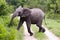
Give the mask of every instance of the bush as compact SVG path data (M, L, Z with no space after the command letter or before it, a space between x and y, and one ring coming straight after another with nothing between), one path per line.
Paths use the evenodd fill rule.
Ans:
M0 25L0 39L5 38L7 35L7 31L5 27L1 24Z
M8 26L10 19L10 17L8 16L0 16L0 20L1 18L0 23L1 24L5 25L3 26Z
M17 32L14 28L10 28L9 31L8 31L4 25L0 24L0 40L16 40L16 32Z
M17 30L13 29L15 28L10 28L9 32L10 31L8 34L8 40L16 40L17 39L16 36Z
M6 15L12 12L13 12L13 6L8 5L5 0L0 0L0 17L2 15Z
M0 16L0 18L1 20L0 20L0 40L16 40L17 38L16 38L16 33L18 32L16 30L15 28L13 28L13 26L15 27L16 25L15 22L14 23L13 26L11 26L11 28L8 28L8 25L10 21L10 16L9 15L8 16L7 15L6 16ZM15 20L14 21L15 21Z

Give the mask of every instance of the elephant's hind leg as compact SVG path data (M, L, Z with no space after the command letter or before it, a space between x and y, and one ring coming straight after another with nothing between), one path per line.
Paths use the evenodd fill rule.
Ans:
M42 26L42 21L41 20L36 24L39 28L39 32L45 32L45 30Z

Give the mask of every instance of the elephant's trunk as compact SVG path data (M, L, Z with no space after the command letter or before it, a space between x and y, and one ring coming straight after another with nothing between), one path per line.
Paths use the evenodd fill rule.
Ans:
M13 13L15 14L12 14L12 17L10 21L9 26L12 25L13 19L17 16L19 15L17 13Z

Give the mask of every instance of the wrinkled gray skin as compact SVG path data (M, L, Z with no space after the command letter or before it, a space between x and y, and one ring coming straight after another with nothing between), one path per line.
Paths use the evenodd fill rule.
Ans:
M39 28L39 32L45 32L45 30L42 26L42 22L44 18L44 13L41 9L37 8L30 9L26 8L25 9L21 7L18 7L14 13L10 22L11 25L12 22L14 17L19 16L20 16L20 20L17 28L18 31L19 29L25 20L26 22L28 31L30 34L31 37L33 34L30 29L31 24L36 24Z

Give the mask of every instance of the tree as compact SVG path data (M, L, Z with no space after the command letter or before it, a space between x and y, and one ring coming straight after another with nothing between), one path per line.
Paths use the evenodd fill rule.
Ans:
M13 11L13 7L7 4L6 0L0 0L0 17L2 15L6 15Z

